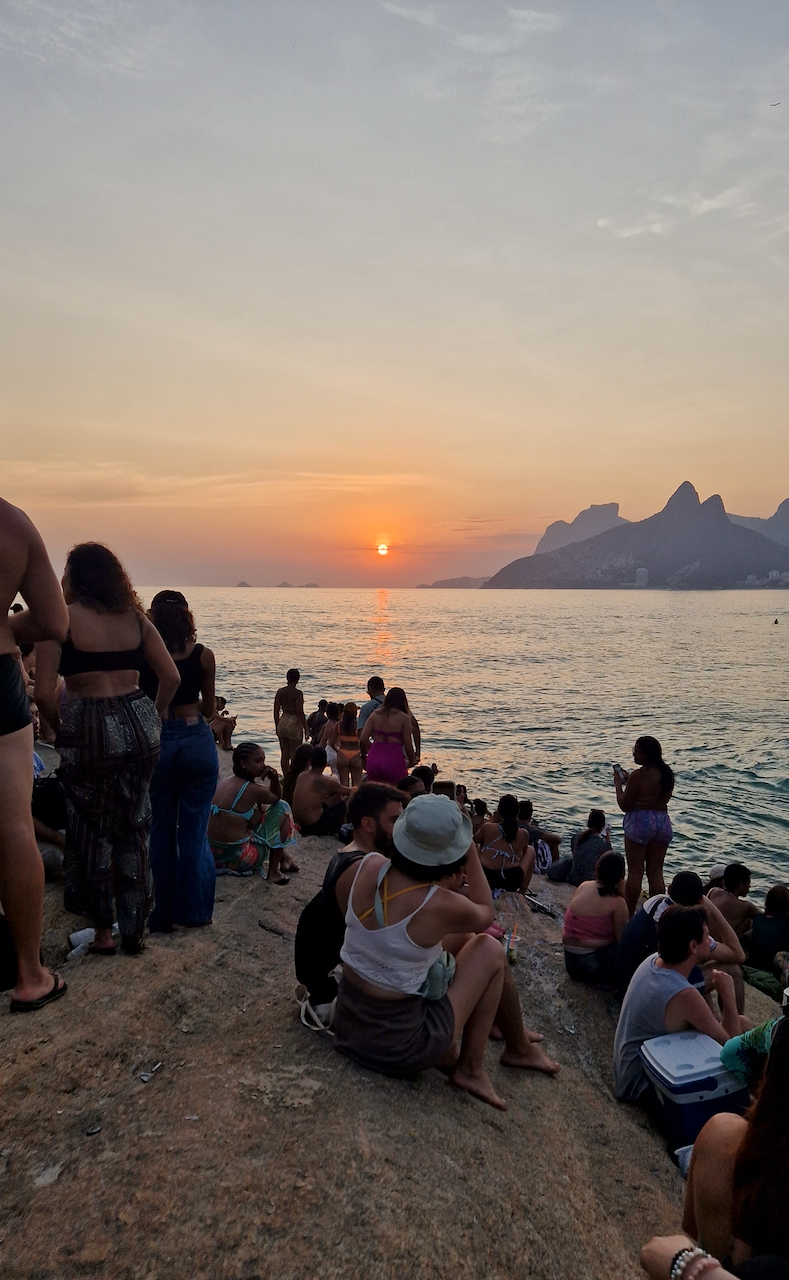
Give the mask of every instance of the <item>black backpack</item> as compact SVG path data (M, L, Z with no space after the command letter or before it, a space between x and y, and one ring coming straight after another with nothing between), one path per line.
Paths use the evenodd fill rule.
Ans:
M331 1004L337 994L337 983L331 972L340 962L340 953L345 933L345 921L336 900L335 889L339 877L351 866L366 856L360 850L353 850L334 855L327 868L322 888L304 908L300 916L295 937L295 967L298 981L306 987L313 1005Z
M658 908L666 899L666 895L658 898L648 913L644 907L639 908L626 925L618 945L614 965L614 978L618 995L623 996L636 970L645 959L657 951L657 927L653 916Z

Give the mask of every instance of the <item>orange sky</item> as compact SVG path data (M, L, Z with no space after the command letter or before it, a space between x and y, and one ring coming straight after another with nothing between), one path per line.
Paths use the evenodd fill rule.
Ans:
M786 334L788 105L786 32L777 0L731 14L692 0L682 6L569 3L555 12L462 4L234 7L158 5L156 13L117 4L47 6L35 0L0 23L0 99L16 126L0 137L6 199L0 226L0 491L37 519L59 567L70 544L87 537L108 541L145 584L298 583L407 585L460 574L485 575L531 550L550 520L569 519L591 502L617 501L630 520L652 514L685 478L738 514L769 515L789 492Z

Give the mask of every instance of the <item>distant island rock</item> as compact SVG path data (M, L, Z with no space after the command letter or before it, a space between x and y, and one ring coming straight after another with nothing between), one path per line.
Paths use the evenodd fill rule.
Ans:
M289 582L283 581L276 585L280 588L292 588L294 585Z
M789 499L785 499L779 506L773 516L768 518L750 517L729 514L729 519L734 523L761 534L785 546L789 546Z
M572 543L582 541L620 525L630 523L619 515L619 503L594 504L582 511L569 523L563 520L558 520L548 525L533 554L537 555L554 551Z
M486 578L480 578L465 576L438 581L429 584L425 583L417 584L417 589L479 589L489 580Z
M319 588L319 584L314 582L310 582L303 584L303 588Z
M542 588L612 588L636 585L638 570L646 570L649 585L659 587L709 589L763 584L789 586L789 549L753 530L731 522L718 494L701 503L696 489L686 480L674 493L662 511L642 521L621 524L582 541L511 562L485 583L483 589Z
M248 588L252 585L243 580L236 584L236 588Z

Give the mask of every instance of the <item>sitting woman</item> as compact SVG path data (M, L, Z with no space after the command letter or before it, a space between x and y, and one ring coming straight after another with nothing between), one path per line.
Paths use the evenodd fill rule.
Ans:
M369 716L362 731L360 745L363 761L367 770L367 780L386 783L396 787L407 768L413 768L417 759L413 741L413 722L405 692L400 687L393 687L386 693L383 705Z
M607 852L602 855L597 864L595 881L582 883L576 890L565 914L563 932L565 968L571 978L586 982L605 982L611 979L617 946L629 918L625 897L625 861L619 853Z
M748 949L748 962L743 971L747 981L780 1003L785 985L784 977L786 969L785 954L789 949L789 889L784 885L775 885L766 894L763 913L753 917L750 943Z
M498 821L485 822L479 826L473 837L479 848L479 856L483 871L495 897L504 892L526 892L533 874L535 859L535 850L530 846L528 832L518 825L518 799L510 794L500 797L497 810Z
M215 792L208 827L208 837L218 874L248 875L255 871L277 885L288 885L289 878L283 871L298 871L283 852L297 840L290 808L281 798L279 778L275 770L265 764L265 751L257 743L243 742L233 751L233 775L220 781Z
M352 702L348 702L344 706L340 719L334 726L330 739L336 754L336 765L340 780L343 785L356 787L360 784L363 770L357 728L358 707Z
M484 931L495 919L490 895L471 836L471 823L454 802L443 796L417 795L394 823L392 858L370 852L359 863L351 885L337 891L338 904L345 915L346 931L341 954L343 965L336 1006L335 1048L366 1068L393 1076L410 1077L433 1066L448 1069L452 1083L496 1108L507 1109L484 1070L484 1053L503 989L505 957L501 945ZM441 946L451 934L474 933L453 958Z
M215 710L213 716L208 719L208 723L214 737L216 744L226 751L232 750L232 734L236 727L237 718L229 715L226 709L227 705L226 698L219 696L215 696Z
M789 1273L789 1221L785 1212L789 1187L789 1024L782 1018L775 1030L761 1088L756 1101L744 1117L726 1112L714 1115L705 1125L694 1144L686 1186L682 1225L689 1238L686 1248L696 1250L699 1258L706 1250L738 1276L777 1276ZM704 1277L717 1275L711 1266L703 1272ZM645 1247L658 1254L658 1241ZM682 1274L693 1276L690 1261Z
M605 813L598 809L592 809L589 814L586 828L572 837L570 847L572 856L562 858L548 866L546 874L550 880L556 882L566 882L576 887L586 881L595 880L595 869L600 856L611 849Z

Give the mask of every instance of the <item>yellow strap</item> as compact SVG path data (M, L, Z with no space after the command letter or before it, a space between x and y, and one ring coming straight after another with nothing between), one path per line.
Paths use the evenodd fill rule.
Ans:
M386 927L388 923L388 914L387 910L388 902L402 895L417 889L433 887L439 882L427 882L402 889L390 895L386 891L386 876L381 884L384 890L382 903L383 907L385 926ZM374 912L374 906L367 910L357 919L361 922Z

